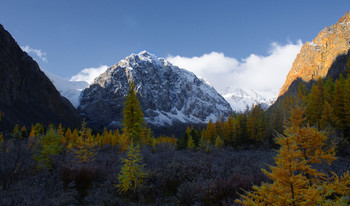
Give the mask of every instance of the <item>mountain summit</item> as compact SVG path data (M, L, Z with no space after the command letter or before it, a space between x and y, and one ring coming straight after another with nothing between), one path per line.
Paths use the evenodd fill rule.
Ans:
M80 112L92 126L99 128L106 127L119 127L122 122L122 113L126 95L131 81L135 83L137 92L145 117L146 122L153 127L163 127L172 126L180 124L196 124L207 123L211 120L216 121L220 118L227 118L232 111L229 104L217 91L202 80L196 77L193 73L173 65L163 58L159 58L145 50L137 54L132 54L108 69L96 79L92 85L83 91L78 109Z
M350 45L350 10L334 25L327 27L320 32L315 39L310 42L306 42L302 47L300 52L294 61L291 69L287 76L286 80L280 91L279 96L280 96L287 92L294 81L300 79L305 82L308 82L312 80L316 80L320 77L324 79L327 75L334 78L340 73L344 71L344 67L343 65L346 61L346 57L349 53ZM293 84L293 87L297 87L299 84Z

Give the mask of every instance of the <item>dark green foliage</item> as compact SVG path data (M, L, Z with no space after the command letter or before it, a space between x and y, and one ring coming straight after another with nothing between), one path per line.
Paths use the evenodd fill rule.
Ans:
M189 144L193 146L190 147L192 147L191 149L200 147L200 143L202 136L202 131L200 128L188 127L185 133L177 140L176 144L176 148L179 150L188 148ZM191 143L189 143L189 140L191 140Z
M176 144L176 148L179 150L186 149L188 144L189 135L188 133L184 133L177 141Z
M308 102L307 113L309 122L311 125L315 125L321 118L322 113L323 109L324 101L324 84L322 79L317 80L317 84L314 84L309 95L308 96Z

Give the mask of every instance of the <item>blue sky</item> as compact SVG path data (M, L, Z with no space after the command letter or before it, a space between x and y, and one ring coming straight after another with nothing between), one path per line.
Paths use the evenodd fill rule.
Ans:
M334 24L350 7L349 0L325 1L316 0L272 1L247 1L225 0L220 1L208 0L180 0L176 1L162 0L130 0L126 1L108 0L62 0L58 1L36 0L0 0L0 22L12 35L21 47L29 46L32 55L43 69L60 76L68 78L78 73L85 68L95 68L104 65L113 65L130 54L146 50L161 57L180 57L187 58L200 57L206 54L222 54L226 57L232 58L243 63L253 54L262 57L267 57L275 51L277 46L298 45L298 39L303 42L312 40L324 27ZM35 56L40 50L42 58Z

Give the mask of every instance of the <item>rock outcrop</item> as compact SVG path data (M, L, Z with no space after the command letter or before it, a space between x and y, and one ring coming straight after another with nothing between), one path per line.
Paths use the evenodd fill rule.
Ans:
M111 67L104 73L98 77L92 85L83 91L78 109L82 115L91 126L98 128L108 127L112 128L121 126L123 116L122 112L130 81L132 81L136 84L136 88L146 121L151 127L168 127L181 124L199 124L217 120L220 118L226 118L232 111L231 107L222 96L218 94L216 90L187 70L181 69L162 58L158 58L154 55L145 51L138 54L133 54Z
M297 56L287 77L285 82L280 91L279 96L280 96L287 92L294 81L298 79L304 82L309 82L312 80L316 80L321 77L324 78L329 74L332 78L344 71L341 63L339 67L334 66L336 62L342 61L336 58L347 56L350 48L350 12L348 12L341 18L340 18L336 24L322 30L312 42L306 42L302 47L300 52ZM330 71L331 68L335 71Z
M4 114L0 124L1 129L13 129L14 124L24 125L28 125L39 122L45 124L53 123L54 124L61 123L64 125L73 127L79 125L80 121L80 115L67 99L63 98L51 82L41 70L36 62L25 52L23 52L11 35L0 24L0 109Z

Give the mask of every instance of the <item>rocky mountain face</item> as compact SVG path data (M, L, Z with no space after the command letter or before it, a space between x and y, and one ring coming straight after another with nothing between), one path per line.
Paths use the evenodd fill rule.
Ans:
M230 103L231 107L234 111L239 113L244 112L247 108L250 109L255 105L261 105L262 109L267 109L269 106L273 104L277 97L277 92L271 91L267 91L263 92L252 89L245 89L229 87L219 92L229 103Z
M23 52L11 35L0 24L0 109L4 114L0 124L1 129L13 129L14 124L24 125L28 125L39 122L44 124L55 123L61 123L68 126L75 126L80 124L80 115L67 99L63 98L51 82L41 70L38 65L27 53Z
M348 12L341 18L340 18L336 24L322 30L312 42L306 42L302 47L300 52L297 56L287 77L285 82L280 91L279 96L280 96L287 92L290 88L290 86L297 87L299 84L291 84L297 80L306 82L310 82L312 80L316 80L320 77L324 79L327 75L333 77L344 71L344 64L346 61L350 47L350 12Z
M138 54L133 54L111 67L104 73L97 78L92 85L83 91L78 109L89 124L97 128L108 127L118 127L121 125L123 116L122 111L129 86L129 82L133 81L136 85L136 89L144 114L146 122L153 127L165 127L184 124L199 124L217 120L220 118L227 118L232 111L231 107L221 95L213 88L187 70L181 69L165 60L147 52L144 51Z

